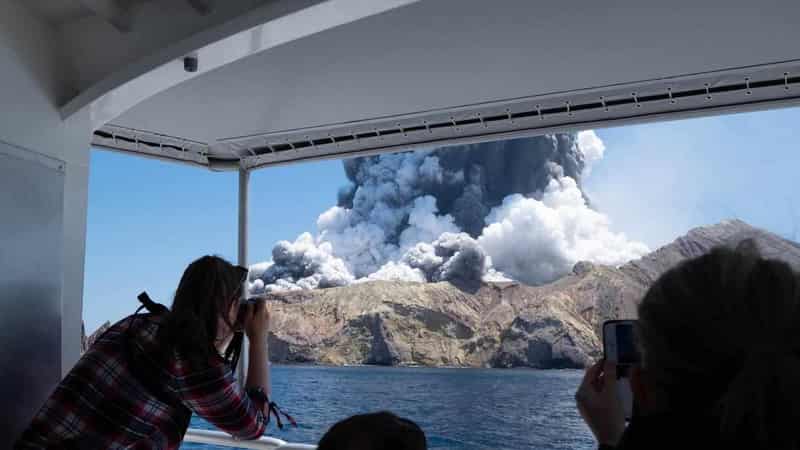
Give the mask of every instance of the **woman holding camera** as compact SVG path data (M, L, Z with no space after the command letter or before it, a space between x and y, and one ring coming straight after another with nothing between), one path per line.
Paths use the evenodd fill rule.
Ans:
M661 449L696 448L794 450L800 449L800 434L796 431L800 418L800 277L785 263L760 257L751 241L735 250L719 248L708 254L686 262L663 274L647 292L638 309L637 335L642 356L642 366L633 368L630 381L635 400L635 415L626 429L618 393L616 366L612 363L600 363L589 369L576 395L579 410L603 449Z
M32 449L63 448L106 448L173 449L178 448L188 427L193 412L224 431L240 439L256 439L262 435L269 420L269 411L277 411L269 399L269 375L267 337L270 318L265 302L245 305L240 325L236 325L242 288L247 276L247 269L235 266L218 257L205 256L189 264L182 277L171 309L154 303L144 294L140 298L150 312L127 317L114 325L98 339L57 387L17 442L16 448ZM238 385L233 373L241 344L241 332L233 339L242 326L249 339L249 363L245 390Z

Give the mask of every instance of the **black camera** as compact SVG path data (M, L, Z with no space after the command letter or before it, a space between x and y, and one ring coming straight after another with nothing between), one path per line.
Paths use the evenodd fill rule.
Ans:
M248 297L247 299L240 301L239 309L238 309L236 322L235 325L235 330L240 331L244 331L245 317L246 313L249 305L254 305L260 302L265 302L266 298L262 296L260 297Z

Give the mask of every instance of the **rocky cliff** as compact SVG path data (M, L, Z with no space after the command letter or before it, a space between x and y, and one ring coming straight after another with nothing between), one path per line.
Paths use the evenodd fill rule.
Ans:
M600 355L599 327L606 319L635 317L637 303L653 280L676 263L701 254L718 245L737 245L742 239L754 238L765 255L782 258L800 269L800 245L737 221L728 221L715 225L691 230L688 234L644 257L618 268L596 265L586 262L576 264L572 273L555 282L541 286L529 286L517 283L486 283L474 286L460 286L449 283L369 282L343 287L271 295L274 319L273 333L270 337L272 361L332 364L422 365L427 366L565 368L582 367Z

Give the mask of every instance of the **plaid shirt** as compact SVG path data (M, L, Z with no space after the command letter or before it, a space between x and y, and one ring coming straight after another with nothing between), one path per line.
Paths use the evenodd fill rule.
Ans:
M224 431L241 439L256 439L262 435L268 421L264 401L248 396L237 383L227 361L216 355L202 367L196 367L176 353L165 367L153 366L145 368L158 382L157 392L135 375L130 363L129 349L148 355L157 354L157 343L155 337L159 327L159 319L149 313L123 319L101 336L60 383L16 444L17 449L87 449L173 449L178 448L189 425L192 411Z

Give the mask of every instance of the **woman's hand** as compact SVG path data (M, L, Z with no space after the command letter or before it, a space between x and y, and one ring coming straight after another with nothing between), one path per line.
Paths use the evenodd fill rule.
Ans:
M247 310L245 314L244 324L244 328L247 336L252 340L265 337L268 333L270 329L270 315L266 300L262 299L254 303L249 304L246 306Z
M249 357L248 372L246 382L246 387L251 388L262 388L267 395L271 395L270 388L269 357L267 336L270 329L270 314L266 299L261 298L257 302L247 305L248 308L244 323L244 328L250 343L249 348Z
M586 371L583 381L575 395L578 410L600 444L613 446L617 445L625 429L624 411L618 397L616 363L599 361Z

